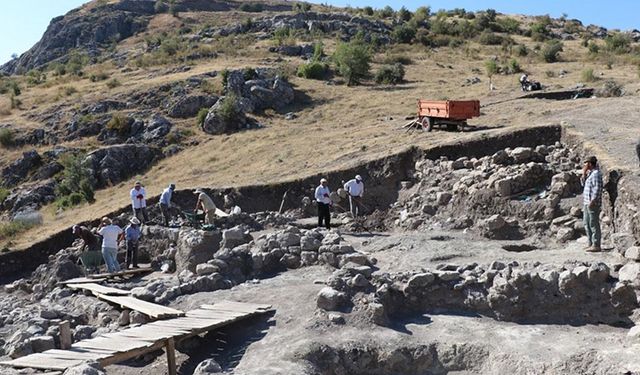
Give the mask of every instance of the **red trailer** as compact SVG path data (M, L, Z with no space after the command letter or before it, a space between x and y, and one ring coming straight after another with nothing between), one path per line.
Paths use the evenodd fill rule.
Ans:
M418 114L417 125L421 126L424 130L431 131L434 126L440 126L445 125L450 129L460 129L467 125L467 119L480 116L480 105L479 100L448 100L444 101L422 100L418 100Z

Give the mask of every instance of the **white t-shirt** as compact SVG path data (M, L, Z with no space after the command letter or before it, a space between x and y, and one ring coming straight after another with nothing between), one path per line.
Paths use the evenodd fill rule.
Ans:
M132 202L132 205L134 209L145 208L146 206L146 193L145 189L141 186L140 190L136 190L135 188L131 189L130 194ZM138 199L138 195L142 195L142 199Z
M320 185L316 188L315 193L315 197L317 202L320 202L326 204L331 204L332 202L329 196L330 194L330 190L328 186L326 187L322 187L324 186Z
M199 199L202 203L206 212L212 211L210 212L214 213L216 209L216 206L213 201L208 195L204 193L200 193L198 197L199 197Z
M111 224L102 228L97 232L103 237L102 248L113 248L117 249L118 245L118 239L119 235L123 233L123 231L119 226Z

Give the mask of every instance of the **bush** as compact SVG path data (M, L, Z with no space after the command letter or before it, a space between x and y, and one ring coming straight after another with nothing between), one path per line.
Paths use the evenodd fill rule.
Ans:
M314 52L312 57L312 61L320 61L324 56L324 47L322 41L320 41L314 44Z
M431 10L430 7L426 6L421 6L416 9L413 15L413 21L417 24L419 24L428 20L430 15Z
M392 37L396 42L410 44L414 38L416 34L416 28L408 24L403 24L395 27L392 33Z
M83 76L83 69L86 64L88 64L89 60L88 56L86 54L78 52L79 51L75 51L71 53L69 58L66 64L65 71L71 74L78 76Z
M592 68L588 68L588 69L583 70L581 74L582 81L587 82L593 82L597 80L598 79L594 74L594 72Z
M240 111L238 103L238 97L234 94L229 94L223 98L221 104L216 112L223 121L228 123L234 121L240 115Z
M121 84L119 80L115 78L114 78L110 80L106 83L106 86L110 89L112 89L121 86Z
M599 53L599 47L595 42L591 41L592 42L588 42L588 46L587 46L589 53L594 55Z
M311 4L304 2L299 2L294 5L294 10L299 13L308 13L311 9Z
M365 6L363 9L363 13L368 16L372 16L374 13L374 11L372 7L370 6Z
M7 198L10 193L10 192L8 189L0 187L0 204Z
M621 97L624 93L623 86L619 84L612 80L607 80L603 85L601 89L596 90L596 96L601 97Z
M505 73L508 74L514 74L518 73L522 71L521 67L519 63L516 59L510 59L507 64L505 68Z
M197 124L198 126L202 126L203 125L207 115L208 115L209 109L207 108L202 108L198 111L197 118Z
M280 27L275 30L272 39L275 45L280 46L289 43L293 44L295 42L294 33L289 27Z
M297 76L309 79L323 80L327 72L327 65L321 62L316 61L312 61L312 62L300 65L297 71Z
M559 61L559 53L563 51L563 43L556 41L551 41L553 42L546 43L542 51L543 58L545 62L549 63L553 63Z
M376 83L381 84L391 84L395 85L403 82L404 78L405 72L403 65L399 63L392 65L384 65L377 71L375 75L375 79Z
M38 70L34 69L33 69L26 73L27 78L27 82L28 84L33 86L38 85L46 81L46 74Z
M412 18L413 14L404 6L403 6L398 10L397 14L397 18L401 21L406 22L410 20Z
M478 39L479 43L485 45L499 45L503 43L504 38L501 36L492 32L484 30L480 35Z
M369 76L371 57L371 52L369 46L357 41L353 41L348 43L340 43L336 48L333 57L338 73L347 79L347 85L353 85L359 83L360 80Z
M376 15L380 18L391 18L395 16L395 11L388 5L383 8L376 11Z
M529 53L529 51L526 45L522 44L517 46L516 51L517 55L523 57L528 55Z
M545 71L545 76L548 78L554 78L556 75L557 74L553 71L547 70L549 71Z
M79 204L83 202L93 203L94 199L94 187L93 178L89 170L83 164L84 155L71 155L67 154L60 159L64 169L61 174L60 180L56 188L56 206L61 209L65 209Z
M613 35L607 36L605 40L605 46L607 50L613 53L620 54L627 53L631 50L630 46L632 41L629 35L619 33Z
M72 86L65 86L61 88L62 92L65 96L70 96L78 92L76 88Z
M384 58L383 59L383 63L386 64L392 65L393 64L399 63L403 65L409 65L413 63L412 59L408 56L400 54L386 54Z
M105 80L109 78L109 76L107 73L103 72L99 72L97 73L92 73L90 76L90 81L92 82L96 82Z
M244 12L253 12L257 13L261 12L265 9L264 8L263 4L259 3L244 3L240 6L239 10L243 11Z
M549 36L549 32L547 28L547 24L544 22L537 22L530 25L530 34L531 38L535 41L541 42L547 40Z
M13 132L9 129L5 128L1 129L0 130L0 145L5 148L7 148L11 147L15 145L15 141Z
M496 23L502 28L503 32L514 34L521 32L519 28L521 23L517 20L513 18L509 17L506 17L496 20Z
M128 133L130 129L130 123L129 118L121 114L115 113L111 118L105 127L109 130L114 131L121 135L124 135Z
M11 238L33 227L33 224L29 224L24 222L14 221L9 222L0 223L0 240L3 240Z

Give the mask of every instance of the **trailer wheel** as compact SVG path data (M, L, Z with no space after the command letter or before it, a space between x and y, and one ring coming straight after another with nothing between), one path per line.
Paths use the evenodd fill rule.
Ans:
M433 120L429 117L423 117L422 122L422 126L427 132L431 132L433 127Z

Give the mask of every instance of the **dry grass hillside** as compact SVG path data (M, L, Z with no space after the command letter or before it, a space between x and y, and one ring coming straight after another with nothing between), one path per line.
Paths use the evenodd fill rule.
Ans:
M582 40L566 40L558 63L545 63L536 50L542 43L522 35L513 35L514 47L484 45L471 39L458 46L433 48L420 43L391 45L374 52L371 71L375 73L383 61L401 57L408 62L403 84L382 86L370 79L357 86L300 78L291 73L289 80L295 87L297 101L286 110L297 114L294 120L284 120L284 113L268 110L255 117L265 128L215 136L204 134L197 125L196 118L172 120L177 128L199 143L161 161L142 174L108 188L96 191L96 201L59 212L53 205L43 207L44 223L4 242L12 249L23 248L77 222L96 218L128 204L128 191L134 180L142 179L151 195L159 194L168 182L175 182L179 189L198 186L217 187L276 182L356 165L362 162L398 152L410 146L426 147L476 136L483 132L506 131L513 127L530 126L565 121L604 150L615 154L618 144L633 142L628 138L629 127L637 127L633 110L638 104L636 93L640 86L637 67L631 54L595 55L585 48ZM240 36L218 39L212 47L218 51L218 56L189 62L190 70L176 72L173 67L185 65L174 61L159 65L131 64L119 66L109 59L86 67L83 77L47 75L46 82L36 85L27 83L28 76L15 77L22 85L19 107L12 109L10 96L4 95L0 104L0 124L10 124L18 132L41 126L32 114L73 109L83 103L90 103L187 79L207 72L250 67L275 67L292 70L304 61L297 57L282 57L268 51L274 40ZM477 132L454 132L408 133L399 129L415 111L418 98L449 99L481 99L482 117L471 120L469 124L485 129ZM625 97L564 101L517 99L522 94L518 82L519 73L494 75L492 79L495 90L490 92L485 62L495 58L500 62L515 59L531 78L542 82L547 90L569 89L582 82L591 87L600 87L605 80L613 80L624 85ZM114 53L139 54L145 38L188 25L221 25L259 16L233 10L227 13L205 12L155 15L150 21L148 30L113 47ZM25 151L34 148L41 152L51 149L51 145L4 148L0 154L0 165L7 165ZM94 149L102 145L94 138L84 138L60 143L66 146ZM324 42L325 53L330 57L337 43L335 36L326 36ZM207 80L213 90L222 90L220 76ZM103 72L109 78L95 83L85 77ZM618 159L611 159L624 166L631 164L626 153ZM518 56L515 46L527 46L528 56ZM297 43L316 40L308 35L292 39ZM585 71L593 71L593 82L585 82ZM480 83L466 85L465 80L480 77ZM521 18L523 29L532 20ZM603 40L594 40L597 44L604 48Z

